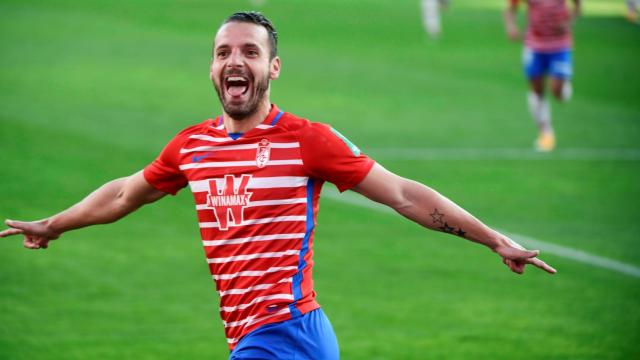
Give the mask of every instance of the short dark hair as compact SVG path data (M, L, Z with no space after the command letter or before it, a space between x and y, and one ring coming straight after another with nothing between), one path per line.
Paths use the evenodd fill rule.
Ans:
M269 39L270 47L270 59L273 59L277 54L277 50L278 34L271 21L265 17L262 13L254 11L245 11L243 12L237 12L228 17L223 23L223 25L228 23L235 22L252 23L264 27L267 31Z

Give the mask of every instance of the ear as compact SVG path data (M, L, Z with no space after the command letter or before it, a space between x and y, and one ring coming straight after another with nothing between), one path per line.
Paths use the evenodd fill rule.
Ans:
M277 55L272 61L271 59L269 75L270 79L270 80L274 80L278 78L280 73L281 67L281 61L280 59Z

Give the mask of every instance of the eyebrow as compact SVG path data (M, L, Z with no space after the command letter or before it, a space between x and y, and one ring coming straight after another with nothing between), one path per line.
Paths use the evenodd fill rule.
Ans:
M240 47L251 47L260 48L260 45L256 43L249 42L244 44ZM222 45L216 46L214 50L217 50L223 48L227 48L231 47L230 45L226 44L223 43Z

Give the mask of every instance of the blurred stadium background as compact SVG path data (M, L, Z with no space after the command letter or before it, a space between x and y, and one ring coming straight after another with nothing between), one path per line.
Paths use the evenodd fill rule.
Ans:
M269 0L259 7L279 29L283 74L273 85L272 98L282 109L333 125L387 168L436 188L491 225L504 231L562 247L543 254L543 258L560 270L555 278L531 269L522 277L509 273L491 252L456 238L424 230L402 218L353 204L358 198L330 196L323 200L316 237L316 291L336 330L344 359L502 359L525 358L564 359L628 359L640 357L640 175L640 27L625 21L623 0L585 0L583 17L575 24L575 97L569 105L552 105L559 143L557 152L543 156L532 151L535 128L527 113L520 59L521 45L507 41L502 25L503 0L456 0L443 16L444 37L430 42L422 28L418 1L354 0ZM35 220L67 207L107 180L133 173L149 163L176 131L218 113L219 106L207 74L213 35L222 19L234 11L257 8L247 1L125 1L3 0L0 4L0 217ZM0 359L225 359L228 353L217 311L217 299L198 238L189 192L143 209L118 223L69 233L46 251L24 251L18 238L0 240ZM574 259L581 251L628 265L612 270L602 258Z

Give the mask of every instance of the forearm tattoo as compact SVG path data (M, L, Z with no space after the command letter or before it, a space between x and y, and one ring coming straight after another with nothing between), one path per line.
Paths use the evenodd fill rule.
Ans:
M446 222L445 218L445 214L439 212L437 208L435 208L433 213L428 214L432 217L434 225L443 232L460 236L461 237L465 237L466 232L461 228L456 228L451 226Z

